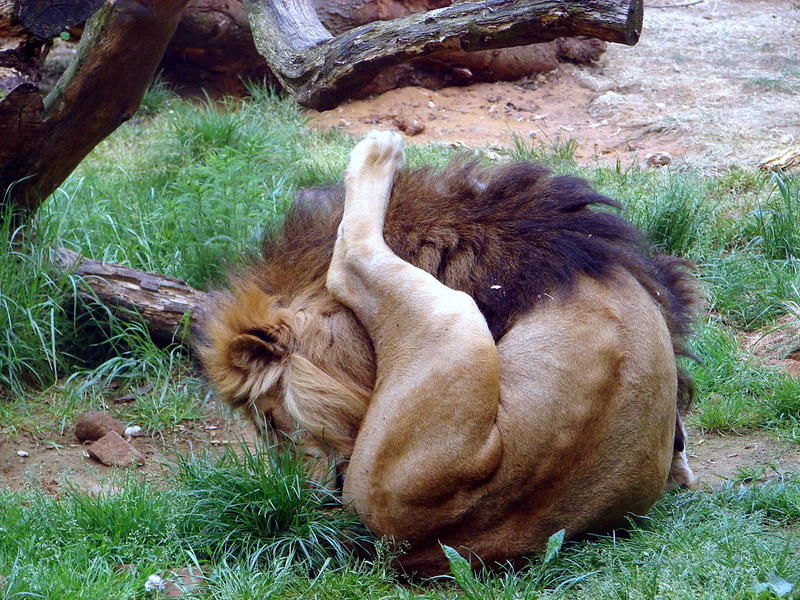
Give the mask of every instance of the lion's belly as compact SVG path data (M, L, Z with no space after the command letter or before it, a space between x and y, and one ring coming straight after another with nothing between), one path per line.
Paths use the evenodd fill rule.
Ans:
M432 573L443 567L438 542L467 547L484 561L507 560L542 548L551 534L563 528L572 536L623 526L627 514L643 514L660 495L667 478L672 454L677 380L675 361L669 333L657 306L633 278L626 275L605 284L584 278L569 296L542 303L518 321L498 344L501 360L501 406L497 421L503 437L503 461L499 470L463 517L445 531L438 531L430 544L419 544L401 561L411 570Z

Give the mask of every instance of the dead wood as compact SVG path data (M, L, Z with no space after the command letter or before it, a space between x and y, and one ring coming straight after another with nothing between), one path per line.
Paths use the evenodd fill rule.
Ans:
M18 86L27 84L34 85L38 83L38 74L48 46L47 40L39 38L26 28L17 15L17 7L12 0L0 0L0 100Z
M85 287L79 288L79 293L84 300L100 303L108 307L121 319L127 321L144 321L154 340L161 343L186 342L185 335L197 326L201 308L208 297L207 293L193 288L181 280L161 274L147 272L116 264L106 263L83 257L71 250L60 247L53 250L51 261L61 269L82 276Z
M104 0L59 0L55 2L51 0L15 0L15 13L19 20L29 32L40 38L46 39L56 35L72 26L83 22L103 4Z
M92 148L133 115L152 78L187 0L116 0L102 6L88 22L77 56L44 100L39 96L36 78L17 83L0 104L0 123L5 149L0 155L0 202L9 202L28 215L65 179ZM9 0L0 0L0 21L4 21L2 11ZM20 26L13 17L6 21L11 25Z
M242 0L189 0L162 60L160 71L165 80L184 93L195 94L206 92L214 96L230 95L241 96L247 93L245 82L266 80L274 85L278 84L265 60L256 49ZM385 67L367 83L351 91L350 98L364 97L407 85L417 85L433 89L454 85L465 85L482 81L516 80L522 77L555 69L560 62L590 62L597 59L605 48L605 42L596 39L578 38L558 38L552 41L516 47L466 52L460 50L419 57L410 61ZM324 28L336 35L377 20L389 20L450 5L453 0L313 0L316 12Z
M352 29L334 37L321 23L315 12L312 0L245 0L257 48L266 59L276 77L304 106L322 110L331 108L370 79L382 68L424 55L455 50L470 51L514 46L546 41L567 36L586 36L631 45L638 41L642 20L642 0L491 0L459 2L453 5L388 21L375 22Z

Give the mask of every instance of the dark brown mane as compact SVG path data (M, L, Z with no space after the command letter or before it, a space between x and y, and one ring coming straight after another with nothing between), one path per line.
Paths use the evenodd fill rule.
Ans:
M685 354L684 342L698 303L698 294L686 260L654 253L638 230L614 213L591 209L591 205L619 206L617 202L595 192L586 181L570 176L554 176L543 166L520 162L487 169L472 162L454 161L441 173L431 169L403 170L395 181L385 227L386 242L400 257L432 274L448 286L471 294L485 317L496 340L501 337L517 315L528 310L546 294L569 288L580 273L602 279L620 266L634 275L660 305L671 334L677 354ZM343 206L344 192L339 184L302 191L286 218L284 229L264 241L264 263L257 269L266 292L289 297L324 283Z

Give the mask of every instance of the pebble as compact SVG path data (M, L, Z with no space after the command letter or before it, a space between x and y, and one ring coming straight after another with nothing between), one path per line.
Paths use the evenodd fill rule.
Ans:
M151 592L159 590L163 590L166 584L160 576L156 574L149 575L145 582L144 586L145 592Z
M672 163L672 157L669 153L665 152L655 152L645 157L645 163L647 166L656 167L666 166Z
M124 433L125 437L129 438L140 435L143 429L139 426L130 426L125 428Z

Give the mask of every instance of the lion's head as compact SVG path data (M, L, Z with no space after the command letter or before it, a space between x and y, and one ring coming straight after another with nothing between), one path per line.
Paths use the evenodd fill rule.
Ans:
M308 457L317 460L346 459L350 454L374 384L375 373L374 356L368 336L351 311L333 299L323 287L287 300L264 291L253 277L244 276L235 281L229 291L217 294L204 326L206 343L198 345L199 354L218 394L230 405L244 408L259 428L274 440L277 433L286 434L299 442Z

